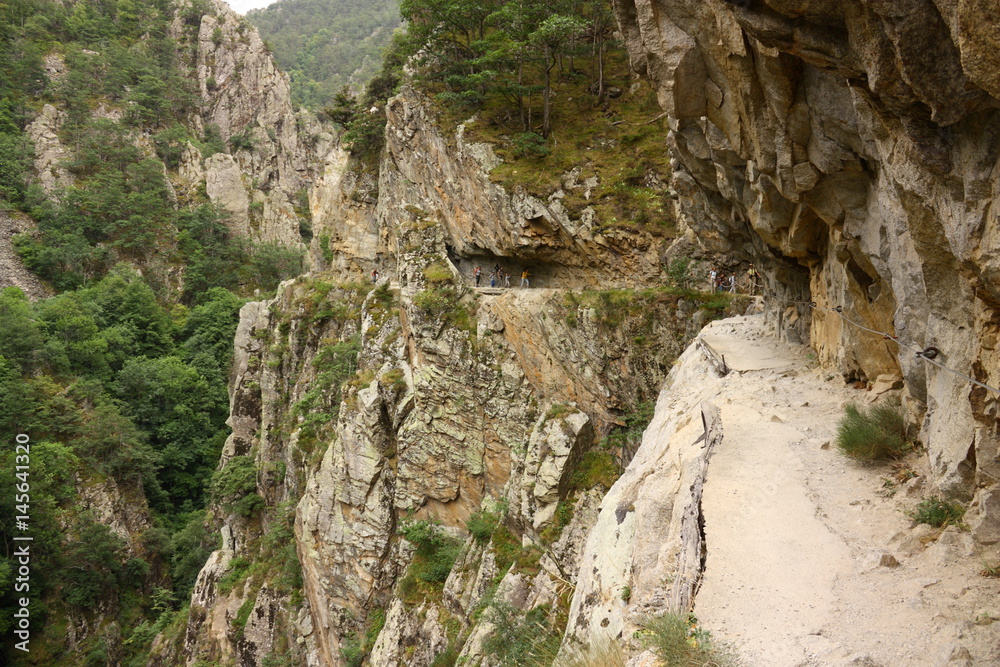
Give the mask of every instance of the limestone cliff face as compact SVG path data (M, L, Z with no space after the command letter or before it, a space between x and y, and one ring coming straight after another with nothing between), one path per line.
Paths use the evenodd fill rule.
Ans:
M662 289L578 292L557 288L644 284L658 278L667 240L632 231L600 231L562 209L558 194L544 201L522 192L509 193L488 178L496 160L488 146L465 143L462 128L441 128L425 98L407 87L387 105L386 141L377 180L334 147L312 183L313 273L283 285L273 300L248 304L242 310L231 387L231 427L220 469L252 459L262 505L247 516L219 497L211 509L224 541L198 577L184 641L160 649L158 664L215 660L251 666L280 653L298 664L335 665L362 649L376 665L428 665L441 653L462 654L471 665L484 662L492 626L483 611L490 605L543 615L557 637L566 622L580 558L604 491L631 456L637 442L594 448L640 404L655 397L671 364L706 320L699 304ZM424 559L402 535L406 525L425 520L438 522L441 531L463 545L447 580L428 585L419 574ZM481 291L470 288L472 266L497 262L516 272L528 266L544 288ZM191 166L190 174L219 167L242 173L243 150ZM468 534L468 521L494 521L492 530ZM365 280L373 264L384 274L378 288ZM294 548L294 560L274 547L278 535ZM206 52L216 47L214 26L199 43ZM584 187L568 175L565 187ZM291 580L276 572L293 569Z
M702 241L724 252L766 265L770 313L777 329L794 338L808 336L823 362L838 365L847 377L870 379L889 372L905 378L910 416L919 423L937 480L945 492L968 498L997 479L996 395L914 357L913 351L865 332L832 313L783 300L842 306L845 317L920 348L937 347L940 361L995 387L998 379L995 348L998 300L997 215L990 203L998 188L997 35L988 29L999 18L993 2L952 0L889 2L866 0L803 2L793 0L616 0L615 8L634 68L655 81L662 106L671 116L670 146L677 163L674 181L683 213Z
M431 282L426 275L447 262L444 227L417 216L393 233L399 248L398 287L337 284L322 278L305 278L285 284L275 300L245 305L237 336L231 418L233 429L220 468L241 455L253 457L257 472L256 490L268 508L247 519L217 503L214 510L225 540L198 577L184 644L163 652L160 662L216 659L250 666L288 646L299 664L335 665L377 611L386 625L372 649L372 664L427 664L451 646L478 660L488 629L471 618L487 593L526 611L545 603L554 609L565 603L583 541L595 516L601 492L576 489L571 479L582 458L629 400L646 399L685 340L686 323L677 320L675 299L645 301L620 324L622 332L645 332L650 341L633 352L600 339L609 335L593 307L566 304L560 292L478 296L460 285ZM504 507L504 539L531 549L533 564L519 567L490 543L468 539L440 599L399 591L413 557L412 547L398 535L401 522L433 518L454 536L464 539L466 521L481 507ZM283 587L274 572L249 573L231 583L242 562L275 562L266 544L285 519L279 510L295 502L294 543L301 569L302 595ZM324 383L327 361L346 343L356 346L356 371L336 384ZM573 394L583 374L595 391ZM540 355L548 361L543 377L535 366ZM576 399L586 410L562 403Z
M563 188L542 199L520 190L509 192L489 179L490 171L501 162L490 145L466 141L463 124L456 128L441 128L428 99L406 86L387 106L386 148L380 170L380 189L393 194L380 198L380 220L391 219L398 214L390 209L402 200L443 222L451 254L464 274L469 277L476 262L490 267L497 260L518 272L528 266L544 286L568 287L631 286L649 283L661 276L661 255L668 242L645 233L613 228L601 228L594 210L588 206L576 218L560 203L567 190L591 191L574 173L563 174Z
M178 2L168 34L178 45L178 61L200 98L200 107L182 121L192 135L205 136L206 130L216 133L225 149L205 156L189 142L176 171L168 175L181 205L207 197L228 211L231 230L240 235L293 247L303 245L302 229L313 219L320 223L333 212L329 203L340 198L337 175L347 166L348 157L340 148L337 133L329 123L321 123L313 113L292 108L288 75L278 70L270 53L256 30L220 0L205 3ZM66 114L48 103L25 129L35 148L34 177L49 193L73 183L72 175L62 165L73 156L58 136ZM57 83L67 71L59 53L49 53L45 59L46 75ZM119 121L123 114L120 104L100 100L92 115ZM373 253L361 242L336 247L343 257ZM134 131L133 141L149 156L154 153L148 132Z
M181 171L190 189L203 183L209 198L229 210L233 230L256 239L294 245L301 243L299 218L295 208L305 196L310 204L326 196L322 188L315 188L330 161L346 161L332 128L319 122L313 114L292 108L288 75L279 70L257 30L220 0L214 0L196 27L186 20L187 5L180 6L170 29L172 38L191 47L189 64L202 100L202 112L188 120L199 131L214 125L223 141L233 146L232 150L203 158L194 149L185 153Z

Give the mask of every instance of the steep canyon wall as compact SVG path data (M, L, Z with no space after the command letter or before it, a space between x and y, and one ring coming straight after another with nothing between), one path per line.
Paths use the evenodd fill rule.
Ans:
M919 424L939 486L949 494L990 504L999 469L995 394L917 358L911 349L866 332L832 312L807 306L842 307L845 318L922 349L933 346L940 351L938 361L995 387L999 378L994 352L997 324L996 212L991 203L1000 182L996 168L1000 149L996 33L990 29L1000 18L993 2L960 0L834 1L615 0L615 9L634 69L653 80L672 124L667 140L675 160L674 187L680 196L682 214L704 244L765 266L769 311L776 328L786 337L808 339L823 363L838 366L846 377L873 380L882 374L898 374L906 381L908 415Z

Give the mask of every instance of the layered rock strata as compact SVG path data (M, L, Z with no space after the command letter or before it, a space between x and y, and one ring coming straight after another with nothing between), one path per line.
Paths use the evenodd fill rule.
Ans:
M213 511L226 539L198 578L185 643L163 657L189 662L220 658L250 665L289 645L304 664L336 665L377 611L387 624L373 649L381 664L427 664L448 647L481 657L488 628L471 619L489 601L500 598L523 612L547 604L554 624L568 599L568 588L600 494L571 481L582 458L630 406L651 396L688 335L687 305L664 293L634 294L609 325L606 312L551 289L480 296L448 272L447 227L414 212L391 232L397 255L396 285L340 284L336 276L302 278L285 284L274 301L247 304L241 314L231 398L233 434L227 442L221 467L238 457L253 456L257 471L257 492L269 508L258 518L240 517L220 502ZM530 553L533 565L517 567L491 543L469 538L439 600L398 592L413 559L413 547L399 536L400 523L431 519L463 541L466 523L481 508L504 508L502 534ZM294 537L305 597L297 600L270 575L228 583L238 563L272 558L263 546L282 519L276 509L295 502ZM344 385L324 383L327 361L346 344L356 345L357 369ZM414 656L415 644L427 653Z

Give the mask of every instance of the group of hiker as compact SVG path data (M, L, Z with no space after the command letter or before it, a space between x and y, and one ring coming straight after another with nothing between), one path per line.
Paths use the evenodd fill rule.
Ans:
M720 271L714 266L709 270L709 291L714 292L728 292L734 294L736 293L738 284L750 294L755 294L760 283L760 276L753 264L748 267L745 281L738 283L737 278L735 273L730 273L728 278L724 272Z
M510 280L511 276L510 272L503 268L501 265L497 264L489 275L489 287L511 287ZM473 275L476 287L480 287L481 283L483 270L481 266L477 265L473 271ZM530 278L532 274L525 268L521 274L521 287L530 287Z
M508 271L498 264L497 264L489 275L490 287L511 287L510 281L511 275ZM521 274L521 287L530 287L530 277L533 275L525 268ZM482 267L477 265L473 272L476 287L480 287L482 276ZM381 275L376 267L371 271L370 276L372 283L378 283L379 279Z

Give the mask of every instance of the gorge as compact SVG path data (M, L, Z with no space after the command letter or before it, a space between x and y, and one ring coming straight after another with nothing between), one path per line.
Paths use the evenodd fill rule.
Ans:
M188 599L154 604L154 592L173 590L166 557L150 537L159 520L147 480L79 468L50 508L71 545L84 507L121 541L122 567L140 557L151 563L133 595L143 611L127 622L128 594L108 591L94 605L50 605L44 652L16 664L260 665L657 664L644 629L651 616L690 612L752 665L985 665L1000 662L996 571L1000 564L1000 439L997 410L1000 281L995 196L1000 186L1000 9L986 0L612 0L605 30L625 47L603 51L598 89L568 55L552 92L553 130L525 149L516 112L503 113L489 97L470 108L440 95L448 86L421 73L419 58L386 66L378 76L390 85L345 122L292 106L290 86L255 29L220 0L162 3L165 35L177 46L177 70L194 92L171 136L153 119L129 125L125 142L155 163L172 211L214 206L230 237L302 254L301 265L267 283L246 281L221 345L233 350L221 457L206 487L203 533L186 548L202 553ZM88 288L105 274L48 269L25 238L54 233L30 201L92 186L73 123L126 122L143 102L97 93L82 106L40 93L27 106L23 132L32 145L29 178L41 195L2 216L3 280L40 304L57 291ZM830 448L845 403L898 400L914 450L890 468L861 467ZM193 265L178 261L189 229L179 222L138 250L113 235L92 244L137 267L138 278L101 269L123 281L155 283L176 313L206 302L177 296L195 284ZM934 497L961 504L965 518L936 530L905 517L920 500ZM763 279L757 295L703 292L710 267L743 278L752 263ZM40 57L53 87L95 55L52 47ZM476 289L472 269L499 267L534 280L531 288ZM374 152L349 130L384 121ZM726 354L728 375L706 361L703 342ZM51 601L70 588L63 582L47 589ZM44 373L25 362L24 378Z

